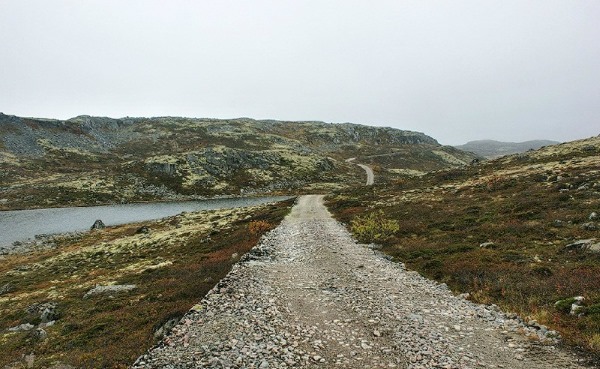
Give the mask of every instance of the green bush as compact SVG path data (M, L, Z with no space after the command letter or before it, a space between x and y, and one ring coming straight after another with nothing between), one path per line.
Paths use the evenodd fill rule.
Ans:
M567 314L570 312L572 304L576 302L577 300L573 297L574 298L569 298L562 300L557 301L555 304L555 308L559 311L563 313Z
M595 304L584 308L583 313L587 315L600 315L600 304Z
M351 222L351 229L354 235L360 242L367 243L374 243L388 241L400 228L398 222L395 220L386 219L382 210L379 210L363 216L356 216Z

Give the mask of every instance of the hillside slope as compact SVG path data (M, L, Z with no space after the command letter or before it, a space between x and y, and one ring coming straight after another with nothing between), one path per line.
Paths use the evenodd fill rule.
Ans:
M505 310L519 314L534 330L547 331L543 325L559 331L568 342L585 348L600 355L600 221L600 137L550 146L531 152L506 156L474 165L429 173L418 178L398 178L387 186L374 187L370 190L340 192L329 201L331 208L340 220L350 224L355 236L364 242L376 242L382 244L385 253L427 276L446 283L457 293L468 293L471 299L478 302L499 305Z
M452 149L438 145L436 140L422 133L347 123L331 124L320 122L287 122L244 118L225 120L169 117L112 119L99 117L81 116L64 121L47 119L24 118L0 114L0 209L59 206L222 196L234 196L271 193L293 193L329 190L364 182L363 175L359 167L345 162L348 157L376 155L400 152L422 168L446 168L458 164L448 162L432 152L444 152Z
M472 152L478 155L488 158L496 158L501 156L525 152L529 150L535 150L546 146L558 144L560 142L548 140L534 140L523 142L503 142L492 140L479 140L475 141L471 141L463 145L455 146L458 149L465 151Z

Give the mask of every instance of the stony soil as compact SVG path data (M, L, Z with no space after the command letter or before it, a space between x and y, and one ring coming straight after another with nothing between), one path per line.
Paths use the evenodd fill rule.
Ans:
M370 248L356 243L341 224L332 219L322 202L322 196L302 196L289 216L249 254L197 305L186 315L163 342L138 359L135 368L388 368L582 368L577 357L552 345L551 341L528 338L523 334L536 329L525 327L516 316L511 318L493 306L477 305L455 296L443 285L430 281L379 255Z

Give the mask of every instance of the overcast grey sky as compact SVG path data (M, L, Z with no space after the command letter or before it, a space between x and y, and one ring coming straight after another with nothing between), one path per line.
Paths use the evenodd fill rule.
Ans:
M82 114L116 117L135 116L243 117L359 123L422 131L445 144L460 144L470 140L486 138L513 141L543 138L565 141L600 134L600 0L405 1L299 0L212 1L46 0L0 0L0 110L6 114L64 119Z

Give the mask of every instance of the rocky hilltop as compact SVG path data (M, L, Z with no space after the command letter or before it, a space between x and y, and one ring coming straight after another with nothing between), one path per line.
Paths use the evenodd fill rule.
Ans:
M373 127L349 123L335 124L320 122L292 122L243 118L226 120L170 117L113 119L102 117L80 116L66 120L27 118L0 114L0 209L76 205L218 196L233 196L268 193L304 192L319 189L334 189L343 185L363 182L360 169L344 160L350 157L368 157L399 152L405 161L416 162L421 168L440 169L468 162L473 156L448 147L443 147L434 139L422 133L381 127ZM446 160L449 154L454 160Z
M471 141L463 145L455 146L458 149L474 153L487 158L495 158L506 155L521 153L531 150L535 150L547 146L558 144L560 142L548 140L534 140L522 142L503 142L492 140L479 140L475 141Z

